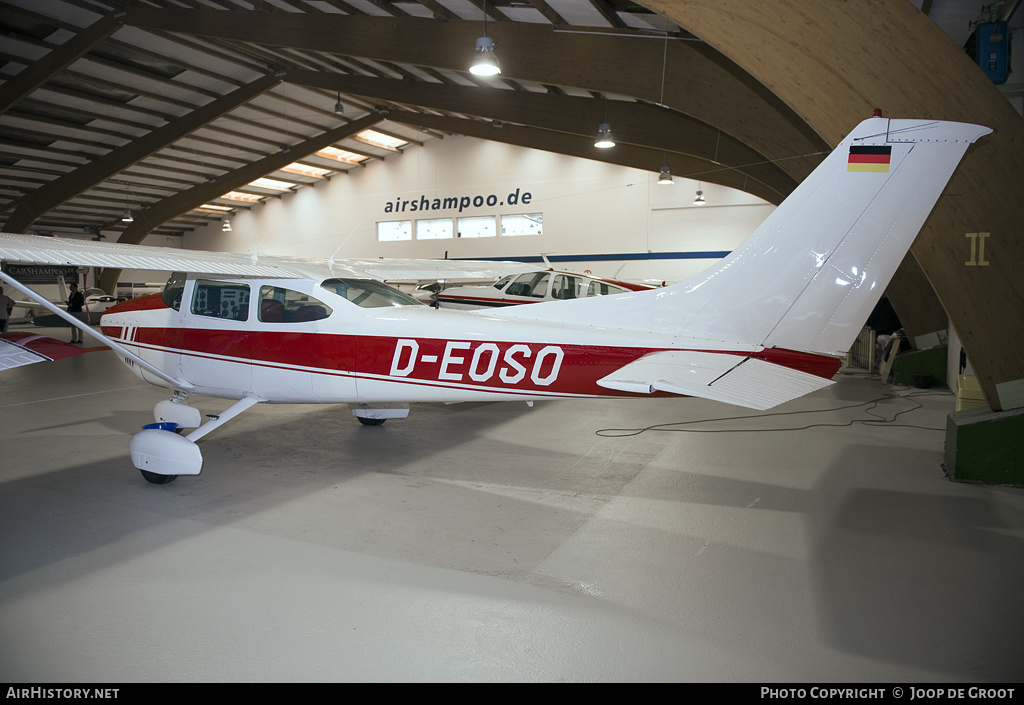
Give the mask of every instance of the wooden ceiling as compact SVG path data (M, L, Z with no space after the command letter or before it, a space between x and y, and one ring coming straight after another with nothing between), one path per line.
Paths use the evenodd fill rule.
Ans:
M69 234L123 231L121 241L138 242L149 233L179 234L281 193L251 183L262 176L306 186L447 135L467 135L659 172L666 162L674 174L735 187L777 204L811 170L828 147L765 88L699 39L641 6L620 0L499 0L485 5L477 0L425 0L418 2L319 0L25 0L0 3L0 57L7 80L0 89L0 213L7 231ZM468 72L477 38L485 32L495 43L503 74L486 80ZM608 151L592 146L599 124L608 121L619 143ZM363 139L366 127L401 140L397 148ZM349 162L315 154L329 145L346 151ZM295 174L295 164L327 171Z

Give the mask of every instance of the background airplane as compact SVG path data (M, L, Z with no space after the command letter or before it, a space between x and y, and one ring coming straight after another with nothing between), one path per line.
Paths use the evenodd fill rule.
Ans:
M0 279L110 346L140 378L175 391L154 409L154 419L168 428L144 428L129 445L132 461L149 482L164 483L181 474L199 474L203 463L197 440L257 403L346 403L365 424L408 416L410 403L672 395L696 396L764 410L827 386L970 144L992 131L982 126L930 120L889 120L876 115L858 125L737 250L694 278L665 288L480 311L435 311L380 281L485 276L487 263L370 260L318 261L120 245L87 241L63 244L49 238L0 234L0 258L9 261L173 270L163 293L118 304L107 312L97 333L3 272ZM235 400L223 413L207 422L187 398L191 393ZM196 429L184 436L169 430Z
M50 314L48 309L40 305L37 301L29 299L21 299L14 302L15 312L12 316L12 322L31 322L38 326L45 327L66 327L71 325L60 317ZM87 288L82 291L85 300L83 311L75 317L90 325L99 325L101 314L121 300L115 296L110 295L98 288ZM50 301L66 310L70 294L63 276L58 276L57 281L60 299Z
M440 288L431 297L441 308L468 309L511 306L523 304L576 299L652 289L657 287L644 284L637 284L548 268L541 270L509 275L490 285L459 286Z

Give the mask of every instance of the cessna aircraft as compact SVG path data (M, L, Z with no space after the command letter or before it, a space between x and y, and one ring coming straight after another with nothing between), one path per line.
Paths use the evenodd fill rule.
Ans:
M831 379L968 147L991 130L983 126L931 120L886 119L877 114L859 125L737 250L693 279L653 290L478 311L451 311L432 309L383 284L381 280L453 278L459 266L482 277L490 263L366 260L341 262L156 248L0 234L0 259L13 262L174 270L162 293L125 302L105 312L100 332L81 326L115 350L141 379L174 391L172 397L157 404L153 416L164 427L143 429L129 442L132 461L148 481L162 484L179 475L198 475L203 463L197 440L257 403L348 403L359 420L370 425L408 416L409 403L640 396L697 396L763 410L832 384ZM199 409L186 403L189 393L235 400L221 415L203 424ZM44 299L2 272L0 280L43 304ZM170 431L194 428L185 436Z

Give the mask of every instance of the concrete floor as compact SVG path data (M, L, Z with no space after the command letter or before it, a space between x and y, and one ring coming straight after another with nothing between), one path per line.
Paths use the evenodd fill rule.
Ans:
M166 392L138 381L107 351L0 374L0 682L270 681L671 681L848 682L1019 681L1023 676L1024 490L949 483L942 474L943 432L896 426L840 425L867 416L864 407L827 411L896 393L873 410L900 423L941 429L954 400L947 392L893 389L859 375L843 375L836 386L780 408L815 413L680 426L613 438L596 432L754 413L698 399L559 402L414 406L410 418L362 428L344 406L257 406L203 440L204 472L161 487L146 483L128 460L127 443ZM227 402L193 397L204 413L218 413ZM682 428L713 430L747 428L757 432L683 433ZM796 431L811 423L841 424Z

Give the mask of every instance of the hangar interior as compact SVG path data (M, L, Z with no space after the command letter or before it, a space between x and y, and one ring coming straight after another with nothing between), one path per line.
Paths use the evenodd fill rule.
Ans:
M110 354L91 354L0 374L3 457L0 672L11 681L915 681L1019 681L1022 490L945 480L944 436L954 393L886 385L857 368L843 367L835 386L760 415L701 399L416 405L410 418L370 429L353 422L346 408L261 405L204 440L204 473L160 487L142 482L126 457L126 442L167 392L144 384ZM541 248L576 256L564 266L656 280L674 276L629 254L680 249L661 234L682 222L707 236L683 248L712 252L731 249L871 110L981 123L996 130L968 154L887 292L912 340L948 330L967 352L983 404L996 414L1024 407L1019 226L1024 143L1018 75L996 85L964 51L976 25L1010 19L1006 33L1020 41L1020 4L894 0L838 10L829 3L546 0L482 2L8 0L3 3L1 216L4 231L193 248L316 256L435 256L440 247L470 257L537 257ZM517 202L469 214L513 218L543 213L543 237L383 239L380 223L405 222L403 204L422 198L516 192ZM466 70L480 36L491 38L503 73L482 79ZM106 269L85 280L114 293L119 282L153 283L157 272ZM594 148L594 135L609 124L618 142L611 150ZM200 400L203 413L219 414L225 402ZM438 213L460 229L454 206ZM666 170L676 179L668 190L656 182Z

